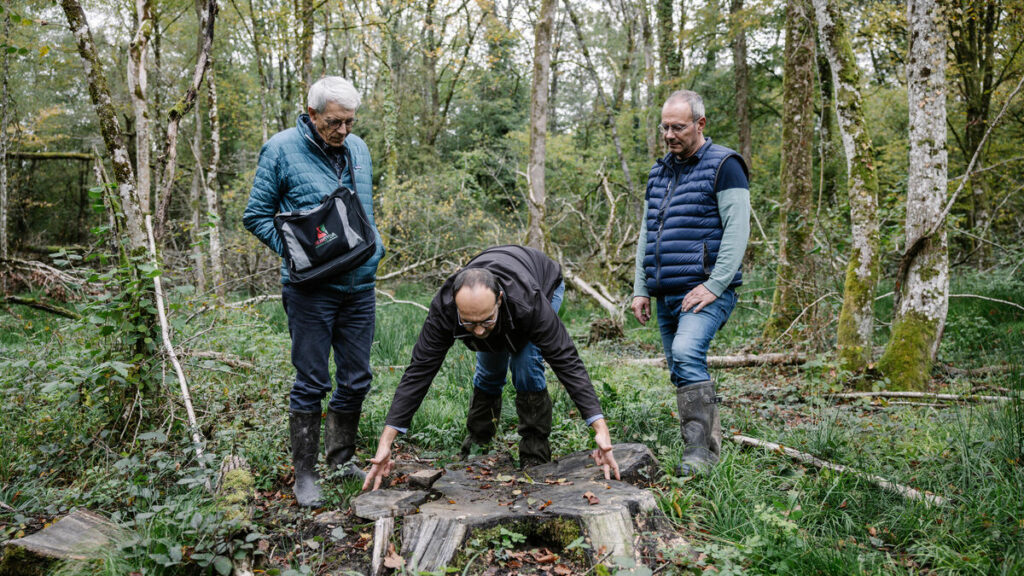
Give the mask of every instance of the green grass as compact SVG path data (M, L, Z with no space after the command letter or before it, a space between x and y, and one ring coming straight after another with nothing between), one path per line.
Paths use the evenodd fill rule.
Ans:
M927 507L881 489L857 475L818 471L776 454L725 443L721 463L704 477L682 479L671 476L681 451L674 395L664 369L632 365L623 358L661 356L657 327L628 321L624 342L585 344L589 322L602 313L571 290L560 313L577 343L601 400L616 442L646 442L660 460L662 474L651 488L670 521L703 557L698 561L680 561L663 572L701 573L708 564L725 574L1016 574L1024 570L1024 384L1024 314L1014 308L975 298L954 298L939 360L961 367L1003 366L987 376L937 382L951 391L965 392L977 386L1011 391L1018 400L1004 404L968 404L941 408L903 405L873 406L866 401L835 404L823 396L845 385L828 355L803 367L719 370L714 373L727 400L722 410L723 428L772 441L949 499L945 507ZM233 356L252 367L199 357L184 357L209 457L203 469L188 444L176 381L170 372L142 393L143 418L130 419L131 426L111 425L104 411L105 389L119 386L117 371L94 366L91 351L105 342L84 326L20 306L0 318L0 378L4 415L0 423L0 499L17 511L0 509L0 539L40 529L40 523L80 506L99 510L139 533L138 539L97 564L66 568L72 572L177 574L203 572L197 568L252 545L246 536L263 534L285 547L301 543L290 507L270 504L249 528L222 521L210 496L199 485L228 453L245 456L252 466L258 489L264 494L288 493L287 398L292 378L286 320L279 302L268 302L248 310L218 309L185 320L197 303L186 302L174 316L178 346ZM446 459L456 453L462 438L475 362L470 351L454 347L398 449ZM381 299L371 359L376 375L360 424L359 457L369 459L425 314L420 308ZM712 354L755 348L770 292L762 292L763 280L751 275L736 312L713 346ZM591 435L551 371L548 376L554 404L553 452L558 455L592 447ZM1019 282L958 278L951 291L1021 302L1024 289ZM499 449L516 450L514 392L507 386L498 438ZM360 489L355 482L338 482L324 492L331 506L345 506ZM289 558L291 568L320 566L324 555L305 551ZM427 303L431 295L426 287L402 287L395 297ZM198 554L192 561L174 550ZM879 303L880 322L887 303Z

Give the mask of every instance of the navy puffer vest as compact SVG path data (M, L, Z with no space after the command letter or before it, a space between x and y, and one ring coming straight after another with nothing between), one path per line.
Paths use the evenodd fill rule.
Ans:
M644 262L648 290L652 296L671 294L684 294L709 278L716 261L723 234L723 228L717 204L716 182L720 168L727 158L734 156L739 159L746 173L747 168L740 155L731 149L715 144L707 137L705 144L691 157L680 161L670 154L661 159L653 166L649 175L646 196L648 206L646 251ZM734 287L742 284L742 273L738 270L729 287Z

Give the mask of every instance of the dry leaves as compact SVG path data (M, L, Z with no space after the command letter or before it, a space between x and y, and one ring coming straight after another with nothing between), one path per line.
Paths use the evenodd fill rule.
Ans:
M404 564L404 559L396 551L394 544L390 543L388 547L388 552L383 561L384 566L391 569L396 569L401 568Z
M597 496L591 491L587 491L582 495L588 502L592 506L598 504L600 502Z

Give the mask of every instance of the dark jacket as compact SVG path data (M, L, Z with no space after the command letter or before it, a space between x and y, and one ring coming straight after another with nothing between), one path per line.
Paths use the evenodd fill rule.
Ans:
M399 429L408 428L415 413L419 408L449 349L460 339L471 350L517 352L530 342L538 347L542 355L566 389L584 419L600 414L601 408L587 372L565 327L551 306L551 298L562 281L560 266L537 249L508 245L488 249L472 259L465 268L485 268L495 275L504 294L496 326L486 339L478 339L459 325L452 287L454 275L447 280L432 300L427 317L413 350L411 360L397 388L385 423Z
M669 154L657 162L650 172L646 196L648 208L647 215L647 238L644 264L648 291L653 296L668 294L683 294L707 280L714 268L723 234L723 225L718 209L716 182L721 165L730 157L737 157L746 172L746 166L739 154L728 148L713 144L708 137L705 143L695 154L681 161ZM742 284L742 273L738 270L729 287L734 287Z
M375 226L372 198L372 165L368 147L359 137L349 134L342 145L345 161L336 163L328 155L323 142L308 121L308 115L304 114L299 117L296 127L275 134L262 147L250 197L243 216L243 225L265 244L280 255L283 249L280 236L272 221L276 213L315 208L340 185L354 189L375 231L377 250L369 260L358 268L332 279L330 286L342 292L351 293L371 289L374 285L377 266L384 253L383 243ZM282 263L281 282L288 283L287 267Z

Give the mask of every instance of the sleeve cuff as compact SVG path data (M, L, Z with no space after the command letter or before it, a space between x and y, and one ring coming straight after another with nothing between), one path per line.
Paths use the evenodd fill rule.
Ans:
M721 296L724 292L728 285L721 282L709 279L702 284L710 291L710 292L716 296L716 298Z
M597 420L602 419L604 418L603 414L598 414L590 417L586 419L585 424L590 425Z
M404 428L395 426L394 425L386 424L386 427L393 429L402 434L406 434L408 430L408 428Z

